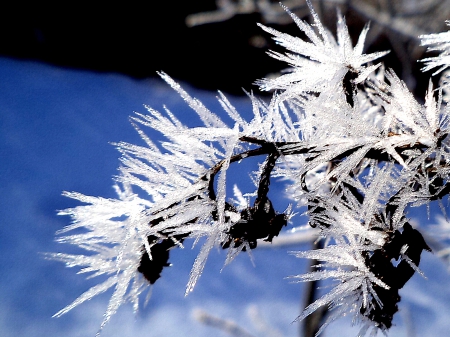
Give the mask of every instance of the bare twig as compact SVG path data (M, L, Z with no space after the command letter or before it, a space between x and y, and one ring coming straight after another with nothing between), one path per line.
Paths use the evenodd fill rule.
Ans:
M212 315L200 309L194 309L193 314L194 319L195 319L203 324L210 326L225 332L231 336L238 337L256 337L245 330L235 322L230 320L223 319Z
M317 231L312 228L307 230L303 230L295 233L284 234L277 237L278 238L272 242L273 243L262 241L258 244L258 248L276 248L280 247L293 246L301 244L310 243L317 239Z

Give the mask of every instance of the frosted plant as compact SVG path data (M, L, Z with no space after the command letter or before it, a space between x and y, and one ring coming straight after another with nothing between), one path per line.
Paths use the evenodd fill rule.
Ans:
M425 71L438 67L440 68L434 72L436 74L444 70L449 66L450 62L450 32L442 32L444 33L431 34L420 36L421 40L421 45L427 46L429 51L438 51L439 55L435 57L426 58L422 61L427 65L422 69ZM450 19L445 23L450 27Z
M122 155L120 173L117 179L118 199L106 199L74 193L64 193L86 204L60 212L72 216L73 224L60 231L59 241L79 246L86 254L73 255L60 253L49 255L71 267L81 267L81 273L92 273L90 277L107 275L107 280L90 289L56 315L60 315L111 287L115 289L106 312L101 329L122 304L130 300L137 311L141 292L160 278L164 268L169 266L170 250L191 241L203 244L192 268L185 294L192 291L203 270L210 251L216 246L227 250L226 265L241 252L254 250L261 240L272 242L293 218L295 212L291 206L282 212L275 210L269 195L270 182L275 178L285 181L294 207L306 207L310 226L316 229L322 248L304 252L294 252L295 256L319 261L312 272L291 276L297 281L334 280L334 289L306 307L298 317L300 321L322 306L328 306L329 312L319 333L334 320L344 315L352 315L362 326L360 334L386 332L391 326L400 301L399 291L419 268L422 251L430 249L418 229L413 228L408 217L408 209L437 201L444 211L442 200L450 193L449 170L449 109L440 88L433 89L431 82L423 103L412 95L404 83L390 70L385 70L382 64L371 64L386 53L363 54L363 43L369 27L364 28L355 47L351 43L344 19L338 14L337 41L322 25L309 0L308 2L315 23L311 26L289 13L310 42L261 26L288 50L288 54L270 53L273 57L289 63L293 68L276 79L259 81L263 90L276 89L269 103L249 94L254 113L250 121L244 120L223 94L219 93L219 101L224 111L234 122L231 126L186 92L164 72L159 75L182 96L204 125L188 129L166 107L162 113L149 107L147 114L137 114L130 119L146 145L139 146L122 142L115 144ZM227 195L228 168L251 157L261 158L254 180L255 190L244 195L234 186L234 199ZM422 36L425 44L437 44L443 55L425 60L427 67L449 67L447 35ZM144 128L160 132L165 139L157 144L145 135Z
M379 65L365 66L364 65L384 55L388 52L380 52L366 55L362 53L365 39L369 28L367 25L360 35L356 46L352 48L352 42L344 18L338 12L337 41L321 23L310 2L307 1L314 19L314 25L319 32L314 31L313 27L302 21L287 9L286 9L299 28L308 38L310 42L277 31L271 28L261 25L262 29L273 35L276 41L290 52L283 55L276 52L268 53L273 57L287 63L293 67L287 70L287 74L281 76L273 80L263 80L259 82L264 90L281 89L285 92L281 96L288 98L306 92L321 92L325 90L329 90L330 86L341 86L344 78L351 80L356 84L361 83ZM344 89L349 100L353 93L351 88L347 85ZM345 81L344 85L349 84Z
M142 255L141 248L148 234L148 229L142 221L143 211L151 205L148 201L141 199L136 195L132 193L129 185L125 184L123 190L115 186L118 196L117 200L108 199L85 196L78 193L65 193L66 196L76 199L89 205L65 210L58 214L63 215L71 215L74 219L73 224L59 231L58 234L63 234L81 228L87 231L83 233L63 236L58 237L58 242L74 244L90 253L85 255L59 254L51 254L52 258L66 263L68 267L76 266L83 267L79 273L92 273L91 277L107 274L107 280L93 287L84 293L71 304L54 315L59 316L85 301L113 287L115 290L108 306L104 320L101 325L102 328L123 302L131 301L137 310L138 304L138 297L146 287L138 272L140 256ZM131 289L127 291L131 283Z

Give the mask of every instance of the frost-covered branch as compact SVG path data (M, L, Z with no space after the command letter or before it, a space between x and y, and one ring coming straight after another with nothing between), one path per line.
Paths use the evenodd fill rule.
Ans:
M386 71L379 61L387 52L364 54L364 45L369 29L366 25L353 47L344 17L338 13L336 38L323 26L311 3L307 1L314 23L309 25L284 8L305 37L294 37L262 25L262 29L286 49L286 53L270 52L271 56L290 66L280 77L258 80L261 89L274 93L269 103L249 94L254 116L247 122L221 92L218 98L224 112L232 121L231 125L190 95L165 73L159 74L185 101L197 116L200 126L188 128L165 106L163 113L147 106L148 114L137 114L130 119L146 145L141 146L122 142L115 144L122 155L120 173L116 178L118 199L107 199L66 192L66 196L79 200L85 204L60 212L73 218L73 223L59 232L58 240L85 249L87 254L74 255L62 253L48 255L93 276L106 275L106 280L86 292L56 315L60 315L110 288L114 288L101 329L122 304L130 300L137 311L141 292L158 280L169 265L170 251L191 242L202 244L186 285L186 295L193 290L204 269L210 251L216 246L227 251L225 266L243 251L249 251L276 241L284 228L295 221L296 208L303 208L322 245L309 251L292 252L295 256L316 261L312 271L291 277L298 282L315 282L328 279L334 280L334 287L322 297L313 300L297 318L301 321L324 306L330 310L318 334L339 317L349 315L362 325L360 334L389 330L400 302L399 292L419 268L422 252L431 250L421 233L423 225L413 227L408 216L408 209L436 202L444 209L442 201L450 192L449 166L450 160L450 110L444 88L434 89L431 83L423 100L417 99L391 69ZM229 168L249 159L259 158L259 169L252 175L254 189L243 194L238 186L233 187L233 197L229 196L230 184ZM421 37L424 43L440 50L442 55L424 60L427 68L449 67L449 35L443 33ZM283 211L275 210L270 184L284 180L292 204ZM157 143L145 135L144 128L161 133L163 140Z

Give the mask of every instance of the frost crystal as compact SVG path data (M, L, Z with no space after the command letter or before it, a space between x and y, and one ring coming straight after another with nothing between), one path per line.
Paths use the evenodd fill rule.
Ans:
M282 98L293 98L299 94L306 92L321 92L326 91L331 87L337 87L342 86L342 82L345 77L357 84L363 81L378 66L363 66L366 64L386 54L388 52L380 52L366 55L362 54L364 43L369 27L365 27L361 34L355 47L352 47L351 39L344 18L338 12L337 41L321 23L309 0L307 2L314 19L314 25L318 32L314 31L313 27L298 18L286 8L298 27L308 38L311 42L303 41L302 39L285 34L268 27L260 25L262 29L273 35L275 40L290 52L283 55L276 52L270 52L271 56L292 66L288 73L273 80L263 80L259 82L263 90L280 89L284 90ZM351 96L353 91L346 94Z
M421 253L430 249L419 231L423 228L413 228L407 216L409 208L441 200L450 193L449 170L449 131L450 110L442 88L435 89L430 85L424 100L417 100L394 72L372 62L386 53L363 54L363 44L369 28L365 27L353 48L344 18L339 13L336 39L322 25L309 0L314 22L311 27L286 9L309 42L263 26L288 52L284 54L272 52L270 56L288 63L292 68L279 78L259 81L263 90L276 90L269 103L249 94L254 116L250 121L244 120L223 94L219 93L219 103L234 125L228 125L199 101L192 97L164 72L159 75L182 96L204 125L188 129L167 107L163 113L148 107L148 114L137 114L130 119L146 145L140 146L121 142L116 145L122 155L116 200L73 193L64 194L86 204L60 212L72 217L73 223L59 232L58 241L74 245L86 250L86 254L74 255L60 253L49 255L71 267L81 267L80 273L91 273L90 277L106 275L106 281L90 289L56 315L62 315L79 304L113 287L114 291L101 326L105 325L121 304L131 301L137 311L140 295L148 284L155 283L169 264L170 250L182 245L187 239L203 244L192 268L185 294L192 291L203 271L210 251L216 246L228 250L225 265L231 262L240 252L255 249L261 240L272 242L294 216L291 206L282 213L274 209L269 191L273 177L285 180L293 204L306 207L310 226L317 230L321 247L310 251L293 253L298 257L316 260L315 270L291 277L299 281L334 280L335 286L326 294L306 307L297 319L302 320L322 306L329 306L330 314L318 334L330 323L341 316L350 314L362 325L360 337L370 330L373 337L379 329L384 332L390 328L400 301L399 291L419 268ZM244 194L234 185L234 199L227 196L228 167L251 157L260 158L260 166L254 178L255 190ZM427 69L441 67L439 71L450 65L448 33L421 36L423 44L441 52L441 56L425 59ZM146 127L161 133L165 140L156 145L142 130Z
M450 64L450 32L443 32L441 33L424 35L420 36L422 45L427 46L429 51L436 51L440 52L439 56L434 57L426 58L422 60L426 65L423 69L423 71L427 71L434 68L438 67L440 68L433 73L436 74L442 71L447 68ZM450 27L450 19L445 23Z

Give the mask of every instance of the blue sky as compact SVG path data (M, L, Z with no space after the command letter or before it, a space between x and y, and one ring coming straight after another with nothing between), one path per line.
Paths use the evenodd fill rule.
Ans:
M115 197L111 179L117 172L119 154L110 142L125 141L140 144L140 139L127 120L134 111L145 112L144 103L161 110L164 103L183 121L192 126L200 125L191 119L189 108L169 87L159 80L135 80L116 74L100 74L84 71L64 69L33 62L0 58L0 211L0 336L94 336L98 329L111 292L106 293L83 304L60 318L50 317L98 281L86 279L61 263L44 259L42 252L69 252L71 248L54 242L55 231L69 224L70 218L57 216L57 210L75 206L76 201L61 196L61 191L77 191L88 195ZM284 277L306 271L306 263L287 254L288 250L309 248L304 246L268 250L256 249L254 253L255 267L244 253L220 273L226 253L213 250L204 273L192 294L185 298L184 291L191 267L199 247L192 249L188 243L184 250L176 250L172 256L173 267L167 269L153 288L150 303L135 316L130 305L121 308L104 330L101 336L227 336L218 331L200 324L192 318L193 311L198 308L220 317L234 320L256 336L264 336L251 321L248 311L256 307L269 325L286 336L297 336L298 324L292 322L300 312L302 285L289 283ZM442 263L432 254L425 253L421 268L429 279L415 275L402 291L401 312L396 315L390 336L411 336L404 323L410 320L418 336L445 336L450 330L450 277ZM329 328L323 336L354 336L358 330L343 319ZM219 109L214 93L201 91L184 84L189 93L199 98L211 109ZM252 104L245 98L229 98L243 114L250 114ZM281 187L273 187L271 191L282 191Z

